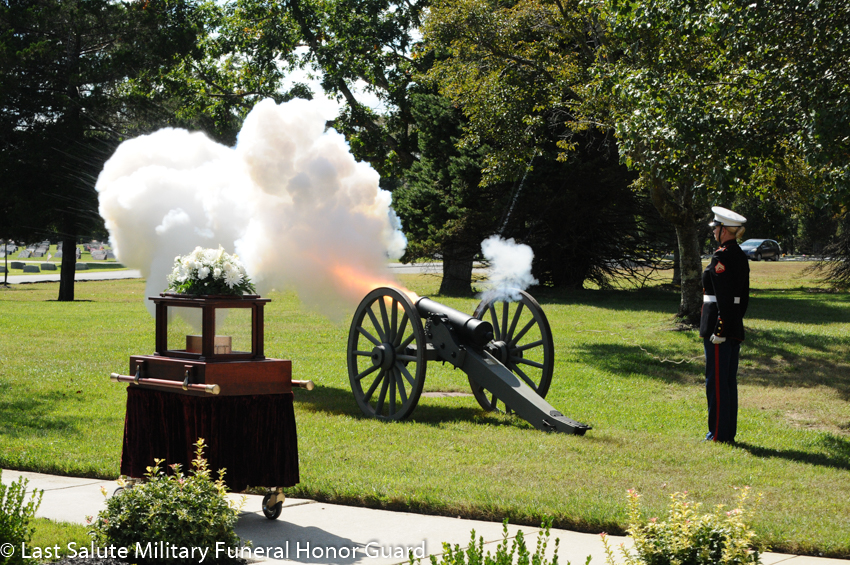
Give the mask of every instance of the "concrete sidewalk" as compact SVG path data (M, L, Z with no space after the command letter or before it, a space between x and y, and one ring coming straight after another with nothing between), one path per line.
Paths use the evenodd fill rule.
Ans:
M502 525L498 523L379 510L321 503L310 500L288 499L278 520L268 520L262 513L260 495L247 495L236 530L241 539L252 541L251 553L242 555L251 563L337 565L386 565L407 563L407 547L424 556L423 563L428 563L427 555L441 555L443 542L467 547L472 529L485 539L485 550L493 554L502 538ZM118 486L114 481L56 476L27 472L3 470L2 482L8 484L23 477L29 481L28 488L44 490L44 497L36 515L58 521L86 523L86 516L94 516L106 506L102 488L110 497ZM555 538L560 539L559 562L581 565L591 556L593 564L605 564L604 550L599 535L552 529L548 553L551 558ZM765 553L762 560L765 565L849 565L850 561L770 553ZM521 530L531 551L535 549L539 528L511 525L508 532L511 539ZM629 544L629 539L611 536L611 545ZM242 495L232 495L241 500Z

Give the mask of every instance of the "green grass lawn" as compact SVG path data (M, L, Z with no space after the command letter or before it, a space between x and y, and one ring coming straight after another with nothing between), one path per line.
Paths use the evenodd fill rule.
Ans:
M594 532L622 533L627 522L626 489L638 488L649 516L662 515L672 492L685 490L708 507L737 500L734 488L748 485L763 496L752 525L773 550L850 558L850 294L825 292L802 273L803 263L751 263L753 288L739 378L740 407L737 446L705 443L706 421L701 340L694 331L675 331L672 321L679 293L659 287L627 291L532 292L544 308L556 339L555 375L547 400L569 417L594 426L584 437L541 433L515 418L484 413L472 397L423 397L409 422L387 424L363 418L349 388L345 357L349 319L333 322L305 309L293 293L272 293L266 310L265 355L292 360L294 379L313 379L316 390L296 392L301 483L287 491L290 496L380 507L538 525L542 516L553 515L556 527ZM154 324L145 307L143 280L77 283L75 303L56 303L57 283L12 286L0 292L0 467L110 478L118 474L126 385L109 382L110 372L127 372L129 356L154 351ZM469 391L466 375L434 362L428 366L425 391ZM419 294L435 296L438 278L412 275L401 281ZM471 314L477 300L437 297L440 301Z

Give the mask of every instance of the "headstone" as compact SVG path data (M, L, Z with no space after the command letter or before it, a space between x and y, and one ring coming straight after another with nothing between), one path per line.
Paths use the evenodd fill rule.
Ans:
M109 260L115 260L116 258L113 252L112 251L108 251L106 255L106 259Z
M7 271L5 266L0 265L0 274L8 272Z
M23 272L26 273L39 273L40 271L39 267L37 265L27 264L23 266Z
M56 258L62 258L62 251L60 250L58 250L55 255Z
M92 250L91 252L91 256L93 260L97 260L99 261L106 260L106 252L102 250Z
M31 254L32 253L28 250L22 250L18 255L18 257L23 259L30 258Z
M89 268L87 263L81 263L77 262L75 268L77 270L88 270L88 268Z
M76 248L76 259L78 259L79 260L81 258L82 252L80 248Z
M32 257L42 257L44 256L44 252L37 250L33 252L32 253Z
M10 268L13 269L23 269L25 264L22 262L16 261L12 261L10 264Z
M44 271L53 271L57 270L57 267L55 263L45 262L41 264L41 270Z

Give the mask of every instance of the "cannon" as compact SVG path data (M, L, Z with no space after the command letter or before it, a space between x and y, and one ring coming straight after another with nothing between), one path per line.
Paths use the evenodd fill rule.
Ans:
M540 305L527 292L519 291L518 301L483 300L471 316L425 297L414 297L393 287L380 287L367 294L356 310L349 332L347 359L350 383L356 402L365 415L384 420L400 420L408 417L416 407L422 393L428 361L444 361L462 370L467 376L474 396L484 410L514 413L540 430L582 435L591 427L567 417L544 400L551 383L554 363L554 346L548 321Z

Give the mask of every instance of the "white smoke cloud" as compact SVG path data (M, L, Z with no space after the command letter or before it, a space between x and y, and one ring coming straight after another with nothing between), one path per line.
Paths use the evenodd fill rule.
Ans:
M267 99L257 104L247 117L235 147L225 147L200 134L177 129L166 129L122 143L106 164L98 179L99 209L109 231L111 243L121 263L141 271L147 279L147 294L152 297L165 289L175 256L189 253L197 246L218 248L237 253L261 294L273 289L294 288L305 303L333 318L347 316L374 284L358 283L357 279L393 282L386 264L388 257L399 258L407 244L391 205L391 194L378 188L379 174L367 164L355 162L343 137L333 130L325 131L326 108L310 101L295 100L279 105Z
M483 241L481 246L483 255L489 262L488 279L483 299L487 300L518 301L521 297L519 292L538 282L531 274L533 255L533 251L528 245L516 243L513 238L506 240L495 234Z

